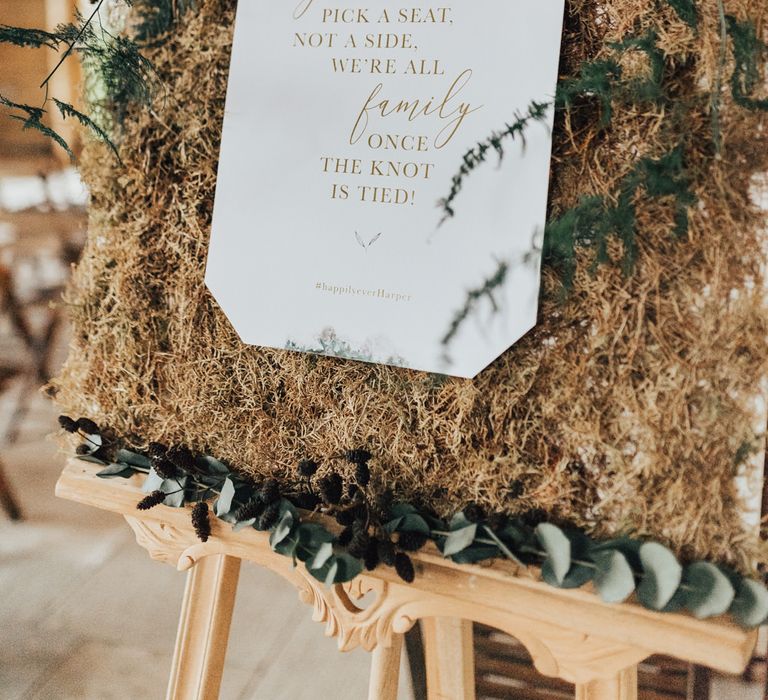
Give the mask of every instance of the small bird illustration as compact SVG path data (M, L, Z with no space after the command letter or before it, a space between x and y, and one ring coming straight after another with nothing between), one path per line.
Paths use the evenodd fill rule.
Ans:
M355 231L355 237L359 245L367 252L369 248L375 244L379 239L382 235L383 232L380 232L371 239L366 243L361 236L359 232Z

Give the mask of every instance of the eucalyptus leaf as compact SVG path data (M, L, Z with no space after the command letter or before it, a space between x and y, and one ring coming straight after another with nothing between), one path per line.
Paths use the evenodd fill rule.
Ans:
M547 558L542 568L550 572L553 579L558 585L562 585L571 567L571 542L565 534L559 527L546 523L542 523L536 527L536 536L547 554Z
M150 493L161 489L163 482L163 478L158 475L154 468L151 468L146 478L142 487L142 491L145 493Z
M103 466L107 466L109 463L92 455L76 455L76 459L89 463L91 463Z
M497 558L501 555L500 549L494 545L486 545L487 544L473 544L460 552L450 557L453 562L459 564L474 564L479 562Z
M473 524L466 516L463 512L459 512L453 516L449 524L450 531L460 530Z
M124 449L118 449L115 455L115 462L122 462L126 464L139 467L143 469L149 469L152 465L151 461L145 456L130 450Z
M201 463L201 465L207 472L221 476L226 476L231 473L231 469L225 464L219 460L207 455L203 455L196 458L196 462Z
M686 608L699 619L705 619L723 614L730 608L735 596L735 591L728 578L715 566L706 562L697 562L686 567L683 580L686 587Z
M768 615L768 590L758 582L750 579L742 579L736 589L736 594L730 609L730 613L738 623L748 628L756 627L764 623Z
M130 478L135 473L133 468L129 465L116 463L113 463L97 473L96 476L103 479L124 478Z
M413 505L405 503L398 503L391 506L390 512L393 518L407 515L412 514L418 514L417 509Z
M251 518L251 519L234 523L232 528L233 532L239 532L249 527L253 526L256 522L256 518Z
M408 514L402 517L402 520L397 528L397 532L414 532L427 535L430 533L430 528L426 520L418 514Z
M316 549L326 543L330 543L334 541L334 535L320 525L313 523L303 523L299 526L298 533L301 539L302 546L312 549Z
M221 489L220 495L215 504L215 513L219 518L230 512L232 506L232 502L235 495L235 487L231 478L226 478Z
M391 535L397 531L403 521L405 516L398 516L383 525L383 528L386 533Z
M678 589L682 580L683 569L674 554L668 548L658 543L651 542L641 545L639 554L644 575L642 580L637 590L638 599L647 607L654 610L663 610L670 602Z
M103 440L100 434L87 434L85 437L85 442L84 444L87 448L87 454L92 454L98 451L103 445Z
M291 534L296 519L293 513L286 509L275 528L270 537L270 544L273 549Z
M335 584L340 576L340 571L341 565L338 559L334 556L329 558L327 562L323 567L319 567L316 571L321 572L325 572L325 577L321 579L326 586L330 586ZM315 570L311 570L312 574Z
M475 541L478 525L473 523L459 530L452 531L449 536L445 539L442 550L445 557L450 557L459 553L468 548Z
M636 585L634 574L624 554L617 550L605 550L592 553L593 560L598 567L594 577L595 585L602 599L608 603L621 603L628 599L635 589Z
M335 555L340 566L333 584L344 583L351 581L363 572L363 563L345 552Z
M563 589L575 589L580 588L593 579L596 569L592 567L585 566L581 564L573 564L567 574L562 580L558 580L554 573L551 560L547 559L542 566L541 572L543 581L552 586Z
M297 552L300 542L300 538L298 532L298 527L290 532L286 537L272 547L275 552L287 557L293 558L295 566L297 558Z
M180 508L184 506L185 502L185 491L187 480L186 475L185 477L163 480L158 489L169 495L164 500L164 505L176 508Z
M330 541L325 543L321 544L317 551L308 563L308 567L310 570L315 569L322 569L334 553L333 545Z

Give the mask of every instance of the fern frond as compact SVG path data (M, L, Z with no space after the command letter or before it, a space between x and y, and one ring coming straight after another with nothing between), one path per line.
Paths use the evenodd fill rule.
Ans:
M71 117L75 119L83 126L90 130L104 143L110 148L118 161L122 163L118 150L114 143L106 132L88 116L79 111L70 104L61 101L54 97L52 98L63 118Z
M38 48L45 46L56 50L63 39L54 33L38 29L13 27L6 25L0 25L0 43L7 43L21 47Z

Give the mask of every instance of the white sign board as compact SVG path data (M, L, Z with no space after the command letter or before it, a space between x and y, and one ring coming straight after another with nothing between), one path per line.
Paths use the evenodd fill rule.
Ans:
M564 0L464 0L443 6L414 2L402 5L383 0L357 3L346 0L240 0L238 8L206 284L245 343L317 353L466 377L475 376L535 325L551 150L551 105L536 119L526 119L532 104L551 104L556 85ZM528 122L523 139L502 135L522 117ZM501 161L495 147L500 143L506 151Z

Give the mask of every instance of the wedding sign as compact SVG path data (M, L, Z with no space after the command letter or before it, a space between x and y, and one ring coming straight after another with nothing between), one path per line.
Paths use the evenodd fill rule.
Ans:
M563 0L464 0L446 5L308 0L241 0L238 8L206 282L217 301L245 343L341 357L473 378L535 325L551 150L551 127L563 15Z

